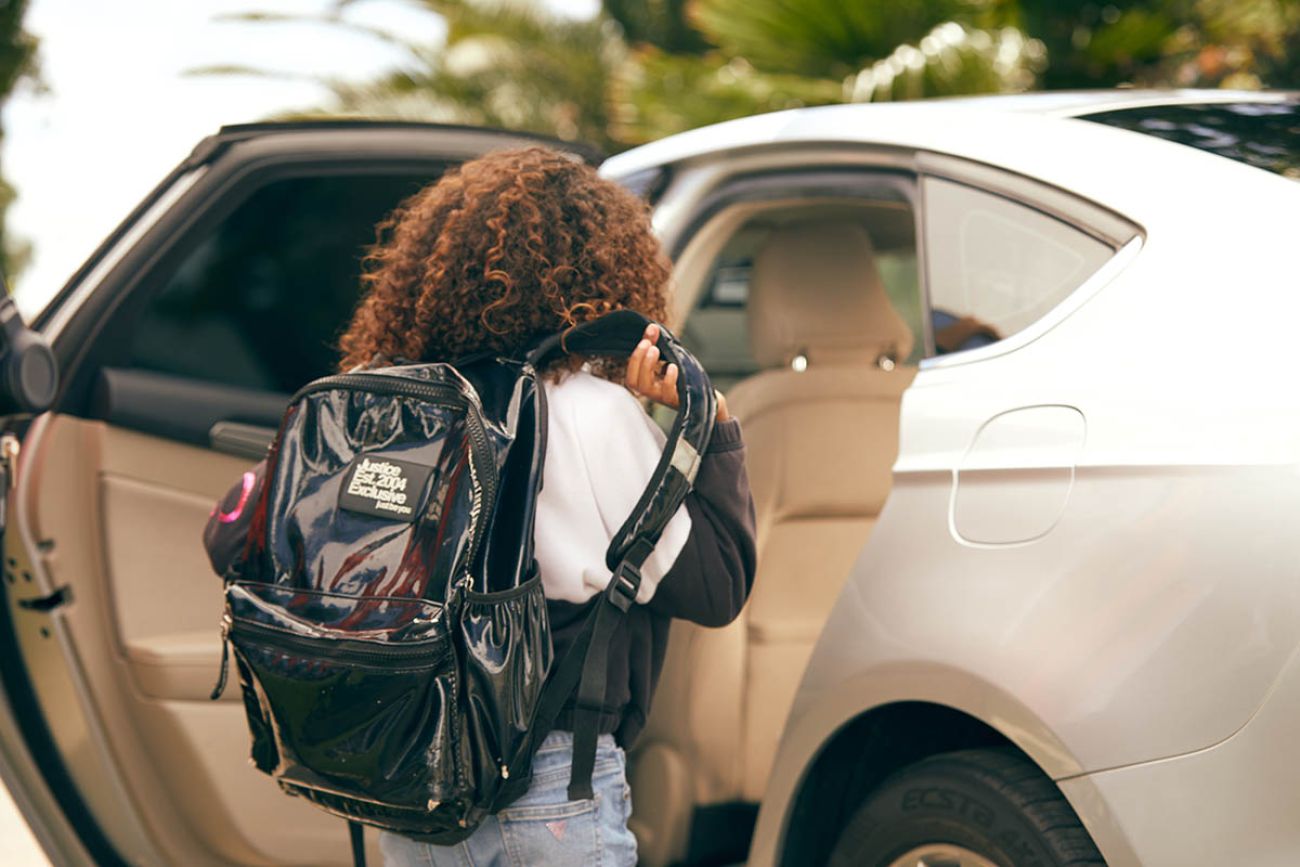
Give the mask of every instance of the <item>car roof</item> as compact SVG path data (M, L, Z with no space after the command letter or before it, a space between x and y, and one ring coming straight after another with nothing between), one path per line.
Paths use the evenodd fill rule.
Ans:
M1017 112L1072 117L1105 111L1145 107L1219 103L1276 102L1300 98L1300 91L1256 91L1205 89L1116 88L1110 89L1048 91L1028 93L946 97L923 101L935 105L974 107L1000 112Z
M1259 169L1152 136L1080 119L1082 115L1130 107L1236 102L1274 103L1298 98L1295 92L1110 90L950 98L886 103L844 104L789 110L737 119L671 136L606 159L600 171L608 177L622 178L660 167L727 159L736 154L776 148L818 148L865 145L888 150L945 155L1004 169L1072 192L1141 223L1185 211L1187 198L1194 191L1199 201L1240 200L1245 196L1283 197L1293 204L1300 184Z
M809 128L823 126L817 121L833 117L839 131L824 140L875 142L882 145L907 144L891 133L894 125L906 118L908 126L919 126L929 122L946 124L963 118L986 124L992 115L1007 119L1019 117L1064 120L1116 109L1215 103L1273 103L1300 99L1300 91L1244 91L1193 89L1108 89L946 97L897 102L840 104L784 110L726 121L673 135L607 158L603 171L616 177L729 148L800 139Z
M482 126L401 119L333 117L325 116L318 118L307 118L285 121L258 121L246 123L222 125L217 132L202 139L192 151L188 163L194 165L209 161L232 144L275 135L299 133L313 133L325 130L372 131L381 134L386 131L407 129L436 132L443 131L500 137L505 142L516 142L521 139L530 139L544 145L571 152L590 164L597 165L605 158L599 148L582 141L563 140L544 134Z

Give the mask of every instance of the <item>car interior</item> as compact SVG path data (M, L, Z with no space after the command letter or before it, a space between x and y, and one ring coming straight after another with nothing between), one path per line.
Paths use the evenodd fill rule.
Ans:
M354 303L359 256L387 207L429 179L426 175L285 178L262 186L213 224L197 228L130 298L109 312L68 392L81 398L42 422L26 461L29 530L51 576L72 595L65 615L90 691L79 698L68 685L42 696L48 717L77 699L92 705L108 737L84 730L61 735L70 771L112 842L128 860L146 860L152 846L171 864L340 865L350 863L345 823L282 792L248 763L248 736L237 689L210 703L219 657L220 588L198 539L215 501L255 461L287 392L332 367L333 341ZM742 861L788 708L817 635L886 498L896 450L899 402L924 348L914 211L905 197L828 197L737 202L701 224L677 259L675 299L682 339L701 358L744 426L758 521L760 564L752 599L738 620L721 630L676 624L651 720L629 759L636 831L643 865ZM212 417L214 403L243 410Z
M677 277L681 303L695 303L682 328L683 339L725 390L731 412L742 421L757 519L759 566L751 598L737 621L719 630L674 623L664 674L645 734L633 750L629 772L641 861L648 866L742 858L796 687L823 623L887 496L897 444L899 400L913 377L920 348L920 307L913 212L905 201L833 202L779 202L739 207L704 228L680 258Z

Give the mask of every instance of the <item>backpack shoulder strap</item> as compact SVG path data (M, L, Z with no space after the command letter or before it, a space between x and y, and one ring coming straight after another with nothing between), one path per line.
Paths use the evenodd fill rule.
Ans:
M700 364L664 325L659 325L660 335L657 343L662 360L678 365L677 388L679 407L658 465L639 501L612 540L606 554L606 566L615 571L638 540L646 540L653 548L664 528L692 486L702 455L711 437L716 415L716 397L709 379ZM632 310L618 310L544 339L527 354L527 361L536 368L561 353L622 358L632 353L652 320Z
M606 552L606 563L613 573L608 587L597 597L582 633L551 675L535 716L535 729L540 732L549 731L565 702L577 690L574 712L574 755L568 795L571 800L592 799L591 775L594 769L598 720L604 704L610 638L637 597L641 582L641 569L665 527L690 490L713 429L716 413L716 395L702 366L662 324L657 345L664 361L678 365L678 411L656 469L634 509L614 536ZM619 310L544 339L525 358L535 368L559 354L568 353L591 356L626 357L635 349L651 320L632 310Z

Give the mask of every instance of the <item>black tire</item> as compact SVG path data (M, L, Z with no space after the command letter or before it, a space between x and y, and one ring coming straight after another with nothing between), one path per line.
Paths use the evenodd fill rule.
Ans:
M906 767L884 780L851 817L836 844L829 862L832 867L889 867L895 860L925 845L938 844L958 845L1001 867L1104 867L1105 862L1072 808L1051 780L1021 754L1010 747L959 751L936 755Z

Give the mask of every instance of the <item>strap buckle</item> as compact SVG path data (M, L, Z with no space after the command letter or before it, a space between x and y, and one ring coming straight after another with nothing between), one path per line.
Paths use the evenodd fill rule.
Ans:
M634 602L638 593L642 577L639 567L624 559L616 568L605 591L607 600L625 614Z

